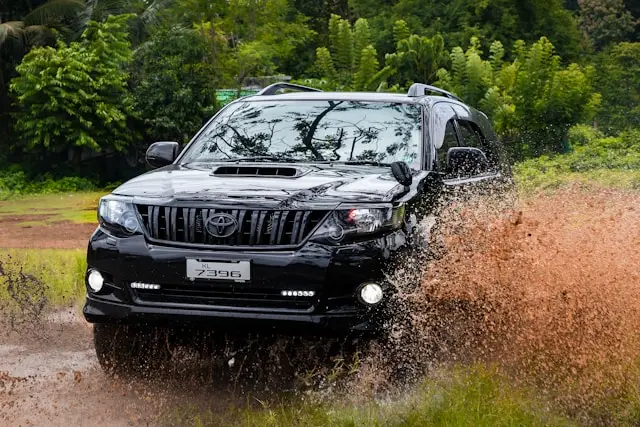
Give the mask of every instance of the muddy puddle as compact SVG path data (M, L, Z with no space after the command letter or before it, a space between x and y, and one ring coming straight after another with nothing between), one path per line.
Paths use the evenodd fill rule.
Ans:
M400 306L386 341L358 348L358 363L319 352L302 355L309 363L317 353L320 367L315 373L309 366L292 376L299 392L322 392L348 389L352 395L368 396L423 377L436 365L483 363L497 367L516 382L530 388L579 421L591 424L611 424L611 417L598 413L603 402L607 402L609 412L625 411L623 396L639 399L640 381L640 194L619 191L572 188L511 203L482 202L449 206L443 223L433 234L434 244L428 260L420 255L392 277L399 291ZM132 381L110 377L101 372L94 355L90 327L72 309L43 315L38 322L7 327L0 341L0 425L157 425L173 406L193 403L219 409L275 396L278 383L255 392L237 386L255 381L251 377L238 380L240 357L227 357L225 366L201 362L188 353L174 355L181 366L162 376ZM282 366L293 345L279 342L274 356L249 359L261 376L256 382L285 375ZM295 349L313 347L299 341Z

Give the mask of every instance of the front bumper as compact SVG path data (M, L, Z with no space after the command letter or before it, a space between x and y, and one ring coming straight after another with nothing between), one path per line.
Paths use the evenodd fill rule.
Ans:
M118 303L105 301L88 296L83 312L86 320L92 323L141 323L173 327L180 326L193 326L230 331L265 332L302 335L311 334L338 334L347 332L362 333L373 332L378 329L376 320L363 315L362 311L338 311L320 314L300 314L265 312L208 310L189 308L153 307Z
M151 244L142 236L115 238L98 229L90 239L87 256L88 268L98 269L105 277L105 288L98 294L88 291L84 312L86 320L93 323L145 323L169 325L194 324L219 330L267 330L279 333L314 334L330 333L367 332L378 329L382 320L379 314L384 302L373 310L358 303L355 295L356 288L365 281L384 282L384 270L387 264L401 254L406 247L405 234L401 231L374 239L336 247L309 242L299 249L283 251L239 251L185 248ZM247 260L251 262L252 281L246 284L232 284L221 282L196 282L186 279L185 268L187 258L227 261ZM287 298L281 296L281 291L292 289L314 291L312 298ZM129 287L132 282L154 283L162 285L162 291L142 291Z

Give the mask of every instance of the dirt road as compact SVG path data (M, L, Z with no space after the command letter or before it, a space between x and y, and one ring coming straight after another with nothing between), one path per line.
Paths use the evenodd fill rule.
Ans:
M38 223L48 218L46 215L6 215L0 217L0 248L39 248L72 249L85 248L89 237L96 228L96 224L76 223L69 221L61 221L45 224ZM32 225L35 221L36 225Z
M146 425L157 418L156 404L150 405L143 389L135 388L106 376L99 369L91 343L90 327L73 313L65 312L51 317L48 321L35 325L26 326L2 339L0 347L0 425L15 426L21 425L84 426L109 425L117 426Z

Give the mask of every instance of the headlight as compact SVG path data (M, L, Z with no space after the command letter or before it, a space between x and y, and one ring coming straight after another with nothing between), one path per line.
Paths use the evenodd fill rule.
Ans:
M376 234L386 231L398 229L402 226L405 210L404 205L393 207L389 205L385 207L366 207L347 209L339 209L331 213L325 220L321 226L313 235L312 240L328 244L336 244L345 240L351 240L360 236L364 236Z
M100 200L98 211L98 218L101 227L114 234L120 236L128 236L141 233L140 223L134 205L126 199L114 198L108 195Z

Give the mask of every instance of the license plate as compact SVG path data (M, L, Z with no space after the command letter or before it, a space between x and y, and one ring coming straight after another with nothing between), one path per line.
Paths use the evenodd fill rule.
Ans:
M242 282L250 281L250 264L248 261L230 262L219 262L201 261L193 259L186 259L186 266L187 278L194 280L198 279L231 281Z

